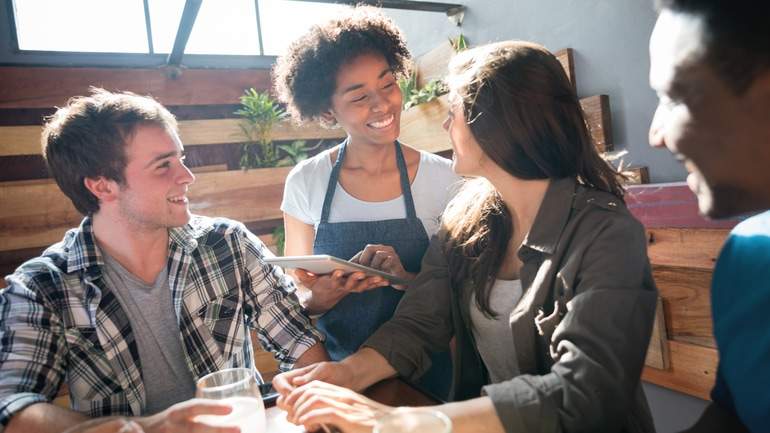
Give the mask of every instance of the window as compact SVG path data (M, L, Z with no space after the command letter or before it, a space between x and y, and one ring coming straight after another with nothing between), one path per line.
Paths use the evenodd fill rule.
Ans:
M260 21L262 28L262 36L265 55L280 55L288 46L290 42L298 37L313 25L329 20L339 15L351 6L284 0L259 0Z
M146 34L143 1L139 0L17 0L13 3L19 50L94 52L132 53L148 53L148 46Z
M216 1L203 1L185 49L185 54L255 55L260 55L258 30L254 0L220 0ZM150 0L149 5L154 51L160 53L171 53L184 6L185 0Z
M10 0L8 24L16 30L15 47L19 50L8 53L0 52L0 64L71 64L109 66L156 66L165 62L175 43L186 0ZM194 67L266 67L272 63L272 57L282 54L291 42L312 26L337 16L351 6L324 0L311 1L289 0L202 0L184 51L186 65ZM422 1L411 5L407 2L399 2L395 8L440 11L426 8L430 3ZM337 0L342 3L355 4L354 0ZM436 3L438 8L446 8L448 4Z

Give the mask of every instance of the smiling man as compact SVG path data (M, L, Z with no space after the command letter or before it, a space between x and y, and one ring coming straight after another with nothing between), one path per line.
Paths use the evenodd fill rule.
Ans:
M770 426L770 261L770 174L770 5L766 2L696 0L660 0L660 14L650 41L651 68L649 80L661 99L650 130L650 141L653 146L667 148L684 163L689 172L687 183L697 196L701 213L713 218L758 212L735 228L723 248L715 269L712 285L712 308L715 337L720 357L716 386L712 392L713 402L694 429L698 431L739 431L738 420L752 431L768 431Z
M326 359L320 336L299 306L294 285L280 270L262 262L270 254L264 245L240 223L222 218L206 218L189 214L187 191L195 178L186 166L174 116L151 98L96 89L91 96L75 98L48 120L43 133L44 152L52 177L84 217L78 228L68 231L62 240L6 277L8 287L0 292L0 425L8 432L57 432L96 417L89 424L99 424L107 414L130 417L147 432L220 431L195 421L195 415L228 413L229 406L194 399L195 379L222 368L255 367L249 331L255 329L264 348L275 353L283 368ZM72 410L50 404L63 384L68 386Z

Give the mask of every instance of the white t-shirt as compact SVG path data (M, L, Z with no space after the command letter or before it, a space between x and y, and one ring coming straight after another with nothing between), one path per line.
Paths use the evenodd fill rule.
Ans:
M487 318L476 304L475 291L470 297L470 317L472 324L472 332L480 355L488 371L491 383L498 383L512 378L516 368L514 352L512 348L512 333L510 325L510 315L522 296L523 290L520 279L512 280L506 280L496 279L491 289L489 303L493 311L498 314L496 318Z
M299 220L317 227L320 222L323 204L333 165L330 156L332 148L297 164L289 174L286 180L281 210ZM436 233L439 227L440 216L449 201L455 194L461 178L452 171L450 160L431 153L420 151L420 160L417 172L411 186L411 190L417 216L422 222L429 237ZM389 201L375 202L362 201L348 194L338 182L327 222L373 221L402 218L406 217L405 203L402 195Z

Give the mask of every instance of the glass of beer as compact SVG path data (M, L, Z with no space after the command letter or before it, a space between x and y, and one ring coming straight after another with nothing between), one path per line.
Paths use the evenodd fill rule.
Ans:
M258 371L246 368L232 368L211 373L199 379L196 384L196 397L200 398L220 400L232 406L232 412L226 415L199 415L195 421L204 422L213 426L239 426L242 433L266 433L266 418L264 406L258 386L261 381Z
M452 429L452 424L450 419L443 413L435 410L425 409L407 409L398 409L378 419L373 429L373 433L451 433Z

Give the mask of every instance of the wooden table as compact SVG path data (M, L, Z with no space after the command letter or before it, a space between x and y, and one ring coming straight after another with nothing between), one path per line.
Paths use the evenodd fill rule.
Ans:
M394 378L382 381L365 390L364 395L374 400L387 405L394 406L426 406L439 404L440 402L417 389L401 379ZM286 414L283 410L273 407L266 410L267 422L267 432L272 433L305 433L304 428L290 423L286 420Z

